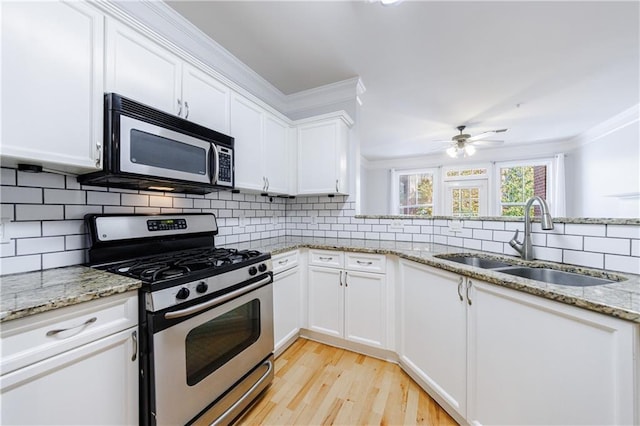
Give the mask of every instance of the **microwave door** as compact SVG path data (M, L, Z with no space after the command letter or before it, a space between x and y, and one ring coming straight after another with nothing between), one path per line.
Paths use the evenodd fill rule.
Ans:
M126 116L120 115L120 167L121 171L147 176L187 181L207 184L211 183L208 155L212 145L210 142L179 133L145 122Z
M210 153L209 151L210 165L209 170L211 183L215 185L218 183L219 172L220 168L220 158L218 149L215 144L211 144Z

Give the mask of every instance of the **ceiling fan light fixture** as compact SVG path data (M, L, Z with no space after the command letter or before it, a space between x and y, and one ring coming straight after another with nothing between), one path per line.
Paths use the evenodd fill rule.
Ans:
M453 146L450 146L446 151L446 152L450 157L455 158L457 157L457 148Z
M379 3L384 6L387 6L396 5L403 1L404 0L379 0Z
M466 144L464 148L465 153L467 156L471 156L475 154L476 150L476 148L472 145Z

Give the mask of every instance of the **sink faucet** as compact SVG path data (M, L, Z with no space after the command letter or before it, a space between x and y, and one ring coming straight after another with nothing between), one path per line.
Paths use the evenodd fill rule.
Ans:
M544 200L538 196L533 196L527 200L525 207L525 214L524 218L525 222L524 227L524 237L522 242L517 240L519 232L519 230L516 230L515 234L509 243L521 256L525 260L533 260L533 249L531 239L531 227L530 208L536 200L540 206L542 211L541 220L541 226L543 230L549 230L553 229L553 223L548 206Z

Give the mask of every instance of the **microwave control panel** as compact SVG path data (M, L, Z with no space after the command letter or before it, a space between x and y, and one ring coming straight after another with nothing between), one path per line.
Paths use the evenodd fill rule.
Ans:
M224 147L218 147L219 153L218 176L218 184L228 184L230 187L233 183L233 163L232 150Z

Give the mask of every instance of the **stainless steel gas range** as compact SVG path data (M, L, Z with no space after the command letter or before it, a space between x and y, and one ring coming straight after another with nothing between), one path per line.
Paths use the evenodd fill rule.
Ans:
M139 320L140 324L140 424L145 425L205 424L229 424L241 414L273 380L273 276L270 254L251 250L236 250L215 247L214 238L218 231L215 215L209 214L145 215L93 215L85 216L90 235L89 266L138 279L144 282L140 292Z

